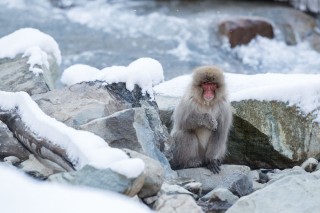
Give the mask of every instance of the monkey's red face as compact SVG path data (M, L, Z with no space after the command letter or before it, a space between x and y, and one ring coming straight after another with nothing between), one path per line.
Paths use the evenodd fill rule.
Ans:
M210 101L214 99L215 95L215 91L217 88L217 84L210 82L206 82L201 84L201 88L203 89L203 97L206 101Z

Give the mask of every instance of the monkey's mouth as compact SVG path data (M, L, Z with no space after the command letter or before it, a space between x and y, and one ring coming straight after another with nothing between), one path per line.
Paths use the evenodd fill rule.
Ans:
M213 83L209 83L211 82L207 83L202 83L201 86L203 90L203 97L206 101L210 101L214 99L215 95L215 90L217 89L217 85Z

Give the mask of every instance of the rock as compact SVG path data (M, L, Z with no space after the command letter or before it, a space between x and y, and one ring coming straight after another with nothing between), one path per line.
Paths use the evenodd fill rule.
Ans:
M165 150L165 145L171 138L166 129L161 123L156 103L150 99L149 95L143 95L140 88L137 85L132 92L127 90L124 83L106 85L102 82L97 81L95 82L85 82L43 94L34 96L33 97L43 111L50 116L55 118L74 128L93 132L104 139L111 147L132 149L159 161L165 169L165 175L168 179L177 177L171 169L168 161L165 156L161 151Z
M212 190L219 186L223 188L229 189L231 191L235 194L241 196L248 194L252 192L252 181L250 175L250 168L246 166L228 165L222 165L221 170L219 174L214 174L209 170L205 168L191 168L187 169L177 170L179 177L191 178L198 182L202 183L203 193L207 193Z
M267 184L269 185L275 182L288 176L297 175L303 175L307 173L304 169L298 166L296 166L291 169L286 169L282 170L276 169L271 172L267 173L268 178L269 180Z
M9 156L14 156L22 160L27 160L30 153L25 147L23 147L13 135L12 133L5 124L1 121L0 122L0 159L2 159Z
M234 204L239 198L239 197L235 195L227 189L223 188L216 188L201 198L202 201L226 201L230 204Z
M21 160L15 156L10 156L6 157L2 160L5 160L3 161L10 164L15 165L21 162Z
M234 127L231 131L229 142L229 150L230 154L225 162L236 162L248 165L254 168L258 167L263 168L286 168L301 164L303 160L309 157L316 157L320 152L320 127L313 119L313 115L303 115L296 106L289 106L285 103L273 101L246 100L238 102L231 102L236 111L234 117Z
M237 213L242 212L251 213L255 212L264 213L271 213L284 212L297 213L318 212L320 208L319 198L320 194L320 172L316 172L314 173L308 173L301 175L292 175L281 179L271 184L266 187L240 199L226 212L229 213Z
M43 159L37 158L32 154L30 154L29 159L25 161L22 162L19 166L19 168L23 170L25 172L39 179L45 179L51 175L57 173L64 171L62 168L50 161Z
M136 178L128 178L110 169L97 169L89 165L87 165L81 169L77 171L66 173L68 172L51 175L48 179L49 181L54 182L73 185L82 186L92 187L105 190L108 190L124 194L130 196L135 196L141 189L144 183L144 178L146 177L142 174Z
M200 196L202 195L202 184L199 182L191 182L193 183L189 183L185 185L184 184L184 188L192 193L197 195Z
M138 195L140 198L144 198L152 196L158 193L164 181L164 171L159 162L153 159L134 151L127 149L122 150L124 151L132 158L137 158L142 159L145 164L145 178L144 183Z
M250 175L253 181L259 181L260 179L259 171L257 170L252 170L251 172L250 170Z
M313 158L310 158L307 160L303 163L302 163L301 167L307 172L314 172L316 169L319 163L317 162L319 161Z
M201 213L203 212L199 206L196 203L192 197L188 195L180 194L170 195L164 194L159 197L154 206L155 211L159 213L183 213L188 212L197 213Z
M180 186L176 185L168 184L169 183L164 183L161 188L160 194L166 194L170 195L175 194L185 194L189 195L194 196L194 194Z
M27 65L28 57L21 57L21 55L15 58L11 59L6 58L4 59L0 59L0 82L1 80L0 90L12 92L23 91L27 92L30 95L45 93L54 88L54 82L58 74L58 66L56 60L52 57L48 57L49 62L50 70L45 67L46 66L38 67L44 72L37 75L30 71L29 70L29 63Z
M259 35L265 37L269 38L273 38L274 36L273 28L271 24L264 20L255 19L249 18L241 18L243 19L226 20L219 24L219 30L220 34L227 37L232 48L238 45L247 44L254 38Z
M228 189L221 188L217 188L210 192L199 200L198 202L197 200L197 204L202 207L202 209L206 212L224 212L234 204L239 198L231 193Z
M265 187L267 185L265 183L261 183L259 182L253 181L253 191L256 191L261 189Z

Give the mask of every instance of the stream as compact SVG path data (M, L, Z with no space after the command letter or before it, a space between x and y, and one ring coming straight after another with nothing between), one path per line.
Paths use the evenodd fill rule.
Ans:
M149 0L141 1L81 0L71 7L60 8L51 3L58 1L18 0L2 0L0 4L1 8L0 17L0 38L20 28L29 27L36 28L52 36L59 44L62 54L61 70L78 63L85 64L101 69L108 66L119 65L127 65L134 60L141 57L151 57L161 62L166 80L188 73L197 66L208 64L217 64L228 72L250 74L271 72L284 73L320 73L320 55L310 44L310 38L315 33L314 18L290 7L285 4L267 1L227 1L223 0L207 1L157 1ZM260 17L266 19L273 24L276 37L272 40L260 37L254 40L250 44L231 49L226 41L219 36L217 27L220 22L226 19L246 16ZM288 45L285 40L292 38L297 42L293 45ZM282 26L290 26L289 31Z

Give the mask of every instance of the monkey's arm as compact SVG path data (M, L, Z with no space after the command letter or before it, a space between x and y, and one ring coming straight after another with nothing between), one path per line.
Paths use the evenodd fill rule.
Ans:
M185 125L186 129L191 130L192 130L196 129L200 127L204 127L210 130L215 131L216 131L218 124L216 120L208 113L201 113L193 112L189 114L190 115L186 118Z

